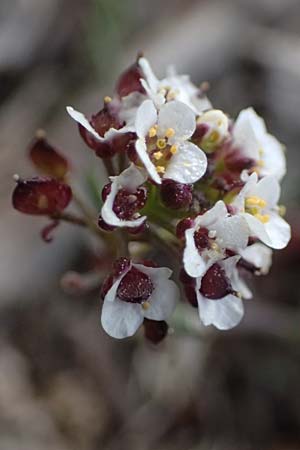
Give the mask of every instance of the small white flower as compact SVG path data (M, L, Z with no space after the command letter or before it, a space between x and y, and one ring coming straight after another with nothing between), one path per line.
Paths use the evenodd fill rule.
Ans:
M233 208L246 220L250 230L250 235L254 236L270 247L276 249L282 249L287 245L291 237L291 231L290 226L279 214L279 208L277 204L280 196L280 187L276 178L272 176L267 176L258 181L258 175L254 172L246 179L247 175L243 172L242 179L247 182L232 203Z
M105 132L103 137L99 135L95 129L92 126L86 117L80 112L76 110L73 107L69 106L66 108L69 115L78 123L82 126L90 133L91 133L96 140L103 143L112 140L116 135L123 134L129 132L134 132L134 128L132 124L126 125L119 129L111 128ZM133 108L129 115L130 117L133 116L136 111L136 108ZM128 121L130 119L127 117Z
M111 186L111 190L106 199L102 207L101 211L101 215L104 221L109 225L119 227L139 227L146 220L146 216L139 217L131 220L121 220L115 213L113 209L115 199L118 193L121 189L125 189L128 192L132 192L133 197L137 189L145 182L146 178L144 171L140 170L132 163L128 168L123 171L120 175L116 176L111 176L110 179L112 182Z
M160 321L169 319L172 314L179 299L179 290L177 286L173 281L169 279L172 274L171 270L167 268L155 268L147 267L141 264L135 264L131 263L121 276L115 281L105 296L102 311L101 322L104 329L110 336L120 339L131 336L136 332L143 322L144 318ZM124 278L133 267L139 272L146 275L148 279L148 290L150 282L152 292L147 300L142 303L138 302L124 301L124 299L120 299L120 289L121 283ZM138 286L142 292L141 282ZM138 277L135 284L139 283Z
M228 130L229 126L229 119L223 111L214 109L210 109L212 110L207 111L200 115L200 116L197 120L197 124L202 124L207 126L207 130L203 138L210 146L215 146L219 144L228 136L229 132Z
M240 297L240 284L236 265L240 257L238 256L233 256L217 263L218 267L218 271L215 275L216 279L216 292L224 290L225 295L221 297L214 296L214 298L208 298L209 291L204 295L202 286L205 282L205 276L210 276L206 274L202 277L196 278L196 293L198 304L199 317L205 326L212 325L221 330L227 330L236 326L241 320L244 314L244 310L243 303ZM232 292L226 293L226 285L228 285L228 290L229 292L231 287ZM218 286L218 279L222 279L221 286Z
M271 175L275 177L280 181L286 172L286 162L282 144L273 136L267 132L266 126L264 120L256 114L253 108L248 108L241 111L238 116L233 127L233 143L242 153L244 157L250 158L256 161L256 171L262 176L266 176Z
M249 235L248 228L243 218L237 215L232 216L227 212L227 208L223 201L218 201L215 206L202 215L197 216L193 227L185 231L186 245L184 251L183 259L185 271L192 277L200 277L216 262L226 257L226 248L238 252L242 249L246 248ZM196 245L197 239L197 233L201 233L202 230L207 237L207 246L198 249Z
M140 80L148 96L159 109L166 101L177 100L185 104L194 111L195 114L201 114L203 111L212 107L211 103L205 95L201 94L201 90L194 85L190 80L189 76L185 75L177 75L173 67L169 68L167 75L164 79L160 80L155 76L147 59L143 57L138 60L138 62L144 74L144 79Z
M194 112L186 105L178 101L174 101L164 104L158 113L152 100L145 100L139 108L137 112L135 127L138 138L136 142L136 151L141 161L144 165L150 176L156 183L161 184L161 176L182 183L193 183L199 180L205 173L207 166L206 154L197 146L188 141L195 131L196 123Z

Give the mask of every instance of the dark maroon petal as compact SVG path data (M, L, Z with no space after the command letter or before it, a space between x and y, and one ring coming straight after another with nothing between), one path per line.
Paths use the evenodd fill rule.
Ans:
M55 179L43 177L36 177L28 180L18 180L12 196L12 201L14 208L23 213L34 215L54 215L64 210L68 205L72 197L72 192L70 186Z
M123 72L119 78L116 85L116 91L119 96L122 97L126 96L133 92L139 92L144 94L145 91L139 79L144 77L141 69L138 63L136 62Z
M192 228L194 225L194 221L193 219L188 217L188 218L183 219L180 221L178 223L176 227L176 234L179 239L184 239L186 230Z
M129 132L120 134L114 136L110 142L111 147L115 153L122 153L129 152L131 147L135 149L135 142L137 138L136 134L132 132Z
M144 332L145 338L152 342L152 343L157 344L161 342L167 335L168 331L168 324L164 321L156 321L148 319L144 319Z
M99 229L100 227L103 231L107 231L109 232L115 230L115 227L106 223L103 219L101 215L98 218L98 223Z
M191 205L193 197L192 193L193 191L193 185L178 183L170 179L166 179L162 181L161 190L161 198L164 204L168 207L174 209L180 209L187 208Z
M156 262L152 260L144 259L143 261L142 259L142 264L147 267L156 268L160 266L156 263Z
M48 243L52 242L53 238L52 234L54 229L59 225L59 221L57 220L55 220L49 224L42 229L41 234L42 239L47 243Z
M209 247L210 241L208 235L209 232L208 229L204 228L199 228L194 234L194 241L197 248L200 251Z
M117 295L119 299L126 302L135 303L142 303L149 299L154 289L154 286L149 276L144 273L133 267L132 267L123 278L120 283L117 291Z
M208 131L209 130L209 126L208 125L204 123L199 123L201 124L197 124L196 129L191 139L194 140L201 141L202 139Z
M133 218L134 214L144 207L147 199L147 192L146 188L142 187L133 192L130 192L124 189L120 189L117 194L115 198L113 206L113 210L120 220L130 220Z
M64 178L69 169L69 165L67 159L63 156L51 145L48 142L44 137L37 137L29 147L29 156L31 160L35 167L43 173L52 177L60 179Z
M203 277L201 281L200 293L204 296L210 299L214 299L215 300L220 299L231 293L235 293L232 289L230 281L226 275L225 270L218 265L219 264L215 264L209 268L206 273Z
M126 257L121 257L115 261L113 265L113 273L114 277L119 278L130 266L130 259Z

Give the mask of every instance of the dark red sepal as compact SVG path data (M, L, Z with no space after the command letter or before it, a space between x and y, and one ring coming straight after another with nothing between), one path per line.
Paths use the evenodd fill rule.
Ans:
M119 96L122 97L126 96L133 92L139 92L145 94L145 91L140 81L141 78L143 78L143 73L138 63L139 62L135 62L121 74L117 82L116 87L116 91Z
M29 148L29 156L32 162L37 169L43 173L49 176L59 179L63 179L68 171L69 169L69 165L67 159L48 142L45 137L37 137L31 144Z
M17 185L13 191L12 200L14 208L23 213L33 215L44 215L49 216L57 214L64 210L70 202L72 197L72 192L70 186L55 179L48 177L35 177L27 180L17 179Z

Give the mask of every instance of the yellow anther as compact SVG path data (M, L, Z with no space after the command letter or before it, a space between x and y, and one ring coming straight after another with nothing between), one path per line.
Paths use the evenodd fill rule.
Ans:
M160 151L158 151L154 153L153 156L156 160L158 160L162 158L163 157L163 153Z
M161 174L165 173L165 167L161 166L157 166L156 169L158 173L163 173Z
M170 101L174 100L176 97L176 92L171 90L171 92L170 90L167 94L167 100Z
M264 155L264 151L263 148L259 148L258 152L260 157L262 157Z
M217 243L213 242L210 246L212 250L217 251L219 250L219 247Z
M165 136L168 138L170 138L174 136L175 132L176 131L172 128L168 128L165 133Z
M175 145L173 145L170 147L170 151L173 155L177 153L178 148L177 145L173 144Z
M166 140L164 139L158 139L156 143L157 147L160 149L164 149L167 145Z
M219 140L220 136L220 133L219 135L218 131L215 130L211 132L208 139L210 143L215 143Z
M268 223L270 219L270 216L266 214L264 215L258 213L253 216L263 223Z
M142 307L144 310L148 310L150 306L150 303L146 301L142 303Z
M241 299L242 299L242 295L241 292L237 291L236 294L237 297Z
M148 133L149 137L151 138L156 136L157 132L157 131L156 127L151 127Z
M112 100L113 99L109 96L105 96L104 99L104 103L110 103Z
M267 207L266 206L267 204L265 200L261 198L256 196L254 196L246 198L245 203L247 207L250 207L257 206L261 208Z
M48 208L48 200L46 196L42 194L42 195L39 196L38 200L37 205L39 209L44 209Z
M286 213L286 209L285 205L279 205L278 208L279 215L283 217L283 215L284 217Z
M261 159L257 161L257 166L260 168L265 166L265 162Z

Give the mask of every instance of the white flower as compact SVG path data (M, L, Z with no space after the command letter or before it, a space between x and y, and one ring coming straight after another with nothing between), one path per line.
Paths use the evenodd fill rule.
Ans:
M279 214L279 208L277 204L280 196L280 187L278 182L275 177L271 176L265 177L258 181L258 177L256 173L252 173L246 180L247 175L243 172L242 179L247 182L232 203L232 205L236 212L245 218L250 230L250 235L254 236L270 247L276 249L282 249L287 245L291 237L291 231L290 226Z
M136 151L141 161L144 165L150 176L156 183L161 184L161 176L182 183L193 183L199 180L205 173L207 166L207 160L203 151L197 146L188 141L194 132L196 125L195 115L189 107L178 101L174 101L164 104L158 113L152 100L145 100L139 108L137 112L135 127L138 138L136 142Z
M169 319L175 309L176 303L179 299L179 290L177 286L170 278L172 271L167 268L155 268L147 267L141 264L135 264L131 263L123 273L113 284L105 296L102 311L101 322L104 329L110 336L120 339L131 336L136 332L143 322L144 318L160 321ZM130 299L124 300L121 295L122 281L125 277L133 269L136 271L134 275L136 279L132 279L138 287L139 293L143 294L142 285L138 273L141 273L146 275L148 293L150 293L146 301L140 302L134 302ZM128 286L129 293L133 286ZM150 282L151 294L149 287ZM122 282L126 283L126 279Z
M66 108L69 115L78 123L82 126L90 133L91 133L96 140L103 143L108 141L112 139L117 135L122 134L129 132L134 132L134 128L132 124L126 125L119 129L111 128L105 132L103 137L99 135L95 129L92 126L86 117L80 112L76 110L73 107L69 106ZM136 112L136 108L133 108L130 112L129 116L132 116ZM129 117L126 118L129 120Z
M241 320L244 314L244 310L243 303L240 297L240 284L236 265L240 257L234 256L218 262L215 272L211 274L208 272L202 277L196 278L196 293L198 304L199 317L205 326L212 325L221 330L227 330L236 326ZM211 277L210 282L216 284L215 288L217 293L213 298L209 298L209 288L203 294L204 286L203 286L206 281L205 277ZM208 270L213 271L214 265ZM225 295L220 297L223 290Z
M148 61L145 57L141 57L138 62L144 74L144 79L140 80L148 96L159 109L166 101L177 100L187 105L197 114L201 114L203 111L212 107L211 103L204 94L201 94L201 90L191 83L189 76L185 75L177 75L173 67L169 67L167 77L159 81L154 74Z
M201 124L207 126L207 130L203 138L206 144L210 146L215 146L219 144L228 136L229 132L228 130L229 126L229 119L223 111L215 109L210 109L212 110L207 111L200 115L200 116L197 120L197 125Z
M218 201L215 206L202 215L197 216L193 227L185 231L186 244L183 257L185 271L192 277L200 277L216 262L226 257L226 248L238 252L247 246L249 234L247 225L241 216L230 216L223 201ZM203 231L202 240L205 239L203 247L197 248L197 238Z
M256 114L253 108L248 108L241 111L238 116L233 127L233 143L242 153L244 157L250 158L256 161L256 170L260 176L266 176L271 175L275 177L280 181L286 172L286 162L282 144L273 136L267 132L266 126L264 120Z
M101 215L104 221L108 224L112 226L121 227L139 227L146 220L146 216L140 217L135 218L131 220L121 220L116 214L113 209L115 199L118 193L121 189L125 189L128 192L132 192L132 197L133 202L136 201L136 196L134 195L138 188L145 182L146 178L145 173L132 164L128 168L123 171L120 175L116 176L111 176L110 179L112 181L111 186L111 190L106 199L102 207L101 211Z

